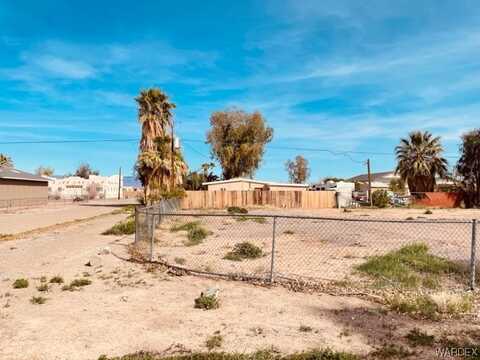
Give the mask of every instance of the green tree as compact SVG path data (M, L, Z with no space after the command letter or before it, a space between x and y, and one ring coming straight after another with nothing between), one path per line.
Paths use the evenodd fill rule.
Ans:
M285 163L285 167L288 173L290 182L299 184L303 183L307 180L310 175L310 170L308 162L303 156L297 155L293 161L289 160Z
M456 166L457 172L461 177L461 184L466 196L466 205L469 207L480 206L480 129L476 129L466 133L462 137L462 141L460 148L461 156Z
M399 145L396 148L397 166L395 171L400 175L401 179L407 183L411 193L426 192L430 192L435 190L437 176L442 178L446 176L447 172L447 160L441 156L443 152L439 137L435 137L429 132L414 131L409 134L408 138L402 138Z
M92 170L91 166L87 163L81 163L77 169L76 170L74 175L82 178L89 179L90 175L99 175L99 171L97 170Z
M185 176L184 183L185 190L191 190L195 191L199 190L203 190L206 188L202 184L205 182L210 182L218 180L218 175L213 174L212 170L216 165L213 163L205 163L201 165L200 170L190 172Z
M373 206L380 208L384 208L388 206L389 204L389 198L388 194L386 190L377 190L372 193L372 200Z
M400 178L396 179L391 179L389 183L389 190L397 194L404 194L406 189L405 182Z
M8 156L4 154L0 153L0 167L11 168L14 166L13 163L12 159Z
M272 140L273 134L273 129L267 126L264 118L258 111L250 114L243 111L234 109L214 112L210 118L210 122L211 128L207 134L207 141L211 146L211 152L213 157L217 159L222 169L222 174L224 179L229 179L244 176L252 176L259 167L264 153L265 145Z
M48 166L44 167L45 166L39 166L35 171L36 174L40 176L44 175L45 176L53 176L54 172L54 170L53 168Z

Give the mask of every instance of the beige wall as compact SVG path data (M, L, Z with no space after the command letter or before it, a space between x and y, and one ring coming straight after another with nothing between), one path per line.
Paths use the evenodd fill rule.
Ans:
M208 185L208 191L246 191L258 189L263 189L264 185L259 183L255 183L243 181L237 181L239 182L234 182ZM272 191L304 191L307 189L305 188L286 186L271 186L270 184L269 189Z
M33 203L46 202L48 201L48 183L44 182L17 180L0 179L0 207L4 203L8 202L12 206L19 206L30 205L29 200Z

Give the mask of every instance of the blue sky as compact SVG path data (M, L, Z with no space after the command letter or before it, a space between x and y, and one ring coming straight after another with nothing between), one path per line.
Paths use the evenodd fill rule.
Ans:
M4 1L0 5L0 141L35 141L71 139L131 139L140 135L134 98L142 88L156 86L166 91L177 105L175 117L186 158L191 169L195 169L209 158L209 147L204 142L211 112L235 106L250 111L261 111L275 132L256 177L280 181L288 179L283 162L302 153L311 163L311 182L326 176L349 176L364 172L363 159L371 157L373 171L390 170L394 165L393 149L401 137L413 129L429 130L441 137L451 164L456 160L460 133L480 125L480 8L476 1L318 1L314 0L258 1L50 1ZM106 175L116 172L119 166L131 175L138 147L136 142L117 143L0 145L0 152L10 154L18 168L31 171L40 165L53 166L58 174L74 171L80 162L87 162ZM317 151L304 151L297 148L330 149L337 152L356 151L348 156Z

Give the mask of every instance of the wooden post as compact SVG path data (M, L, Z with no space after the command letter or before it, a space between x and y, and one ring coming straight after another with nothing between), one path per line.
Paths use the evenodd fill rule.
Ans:
M370 159L367 159L367 163L368 179L368 200L370 204L371 208L373 205L372 195L371 186L371 174Z

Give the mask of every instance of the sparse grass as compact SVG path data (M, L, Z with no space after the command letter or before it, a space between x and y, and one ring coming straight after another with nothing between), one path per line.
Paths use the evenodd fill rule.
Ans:
M77 279L73 280L70 284L66 285L65 284L62 288L63 291L74 291L80 289L80 288L91 284L93 282L89 279L81 278L82 279Z
M187 222L183 224L177 224L173 225L170 229L171 232L187 231L187 241L183 242L187 246L194 246L199 244L203 242L203 241L207 236L213 233L207 230L201 225L199 221L193 221L191 222Z
M103 232L102 234L105 235L125 235L134 234L135 232L135 219L133 218L129 218L116 224L109 229Z
M312 330L312 327L304 325L302 325L299 327L299 331L302 332L312 332L313 328Z
M217 352L191 353L184 355L172 355L166 356L159 353L143 352L139 352L119 357L115 357L109 358L105 355L100 356L97 360L361 360L358 356L353 354L342 352L336 352L329 349L317 349L309 351L285 355L279 354L278 352L271 350L262 350L249 354L233 353Z
M178 257L177 256L174 260L176 264L183 265L186 263L186 259Z
M260 224L265 224L267 220L266 219L265 217L257 216L238 216L234 218L236 221L241 222L249 221L250 220Z
M192 229L188 231L187 236L188 241L184 242L186 246L194 246L199 244L203 242L203 241L210 233L204 228L200 226L197 227Z
M287 230L283 232L283 234L288 235L293 235L294 233L295 232L291 230Z
M37 296L33 296L30 301L33 304L44 304L47 300L47 298L41 296L35 297Z
M232 206L227 208L227 212L230 214L247 214L248 212L248 210L244 208L235 206Z
M468 294L459 295L446 293L439 293L430 295L425 294L419 295L401 295L397 294L387 299L387 302L391 309L400 313L405 313L414 317L418 317L433 320L437 320L441 319L442 315L447 315L450 317L461 317L462 315L471 311L473 307L473 297Z
M192 222L188 222L181 224L174 224L170 229L171 232L185 231L189 231L198 227L199 225L200 227L200 222L198 221L190 221Z
M425 332L424 332L417 328L413 328L405 337L408 341L410 345L414 347L419 346L429 346L433 345L435 341L435 337L433 335L429 335Z
M49 282L53 284L60 284L64 283L64 281L63 277L57 275L57 276L52 277Z
M47 284L45 283L42 284L37 287L37 289L38 291L43 292L47 292L49 289Z
M208 296L204 294L201 295L201 296L195 299L194 303L194 307L200 309L209 310L219 308L220 304L218 298L215 296Z
M223 340L223 336L219 334L216 334L211 336L206 340L205 345L209 351L210 351L216 348L220 348L222 346Z
M448 260L428 253L428 246L421 243L417 243L402 247L398 250L390 252L384 255L371 257L364 263L356 267L357 270L372 277L377 280L377 285L381 286L390 285L395 287L416 288L423 286L429 288L435 288L439 286L440 282L438 277L445 274L461 274L464 270L458 265Z
M241 242L243 243L238 243L234 246L233 250L229 252L225 255L224 259L235 261L241 261L245 259L255 259L261 257L263 254L262 249L255 245L249 242Z
M6 234L0 233L0 241L5 240L9 240L15 237L11 234Z
M27 288L29 285L29 281L27 279L23 278L19 278L14 281L13 285L12 285L14 289L18 289Z
M374 356L375 359L400 359L412 355L413 353L404 348L405 347L394 345L396 344L384 344L383 346L377 349L371 354L370 355Z

